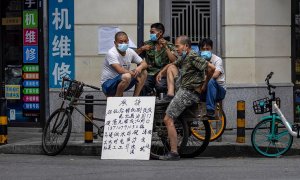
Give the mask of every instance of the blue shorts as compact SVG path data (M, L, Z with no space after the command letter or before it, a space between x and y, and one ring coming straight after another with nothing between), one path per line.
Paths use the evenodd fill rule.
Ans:
M102 90L105 95L110 96L114 96L116 93L117 87L118 85L121 81L122 74L119 74L119 75L112 79L109 79L102 84ZM126 91L130 89L136 84L137 80L134 78L132 78L130 83L128 87L124 90Z

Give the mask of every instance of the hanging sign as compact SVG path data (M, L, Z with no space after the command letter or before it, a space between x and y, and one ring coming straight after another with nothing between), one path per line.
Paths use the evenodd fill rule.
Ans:
M60 88L62 81L63 77L67 77L73 79L74 79L75 75L74 50L74 0L52 0L48 1L49 7L48 15L49 19L49 25L48 23L49 31L49 84L49 88Z

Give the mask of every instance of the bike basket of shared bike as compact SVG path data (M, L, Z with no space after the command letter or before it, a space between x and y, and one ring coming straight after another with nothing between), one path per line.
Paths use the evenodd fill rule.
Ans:
M256 115L257 114L263 114L269 112L272 108L272 104L271 100L267 97L266 98L260 99L253 101L253 109ZM278 96L276 99L276 104L277 104L279 108L280 106L280 99Z
M69 81L63 81L62 85L62 89L59 96L66 100L70 100L74 97L75 98L79 98L83 91L83 85L79 82L75 81L71 81L71 80Z

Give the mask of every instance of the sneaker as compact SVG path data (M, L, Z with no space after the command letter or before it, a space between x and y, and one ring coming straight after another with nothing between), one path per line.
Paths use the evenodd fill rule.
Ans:
M170 96L169 95L165 96L162 100L161 98L161 101L170 102L174 97L175 96Z
M170 152L172 151L168 152L169 153L159 158L161 160L163 160L176 161L180 160L180 157L178 153L174 152Z

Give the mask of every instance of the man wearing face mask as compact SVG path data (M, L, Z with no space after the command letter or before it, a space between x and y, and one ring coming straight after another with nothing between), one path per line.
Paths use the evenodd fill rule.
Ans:
M143 54L148 65L147 69L148 73L147 79L141 93L142 96L147 96L152 94L154 88L156 90L157 94L162 93L166 93L167 89L167 85L166 78L163 78L159 84L155 80L157 73L165 66L171 62L174 62L177 58L175 54L175 46L171 43L165 40L163 37L165 30L163 24L159 23L155 23L151 25L150 34L150 40L145 42L144 41L144 45L135 51L139 54Z
M144 84L145 80L147 76L147 71L145 70L147 67L147 63L143 60L140 57L135 51L129 48L129 41L128 37L126 33L121 31L116 33L114 42L115 46L110 49L107 54L105 58L101 80L101 84L103 93L107 96L123 96L123 92L129 90L135 85L134 96L138 96L139 95ZM135 63L139 66L134 70L130 70L131 63Z
M213 64L216 68L214 73L211 79L209 80L206 91L203 95L202 99L205 99L206 102L207 114L211 120L215 118L215 105L217 101L222 101L225 97L226 92L225 75L222 59L214 54L211 53L213 46L213 42L211 39L205 38L200 41L198 45L200 52L200 56Z
M190 39L186 36L181 36L176 39L175 43L176 51L180 57L173 63L168 65L162 69L162 73L166 71L170 66L174 65L180 69L181 71L180 86L174 97L169 104L164 118L164 122L167 128L169 140L170 140L171 151L160 159L164 160L179 160L180 158L177 148L177 133L174 124L174 122L186 108L200 101L200 95L204 85L206 81L210 79L215 69L213 65L209 62L200 57L196 52L192 51L191 47L191 43Z

